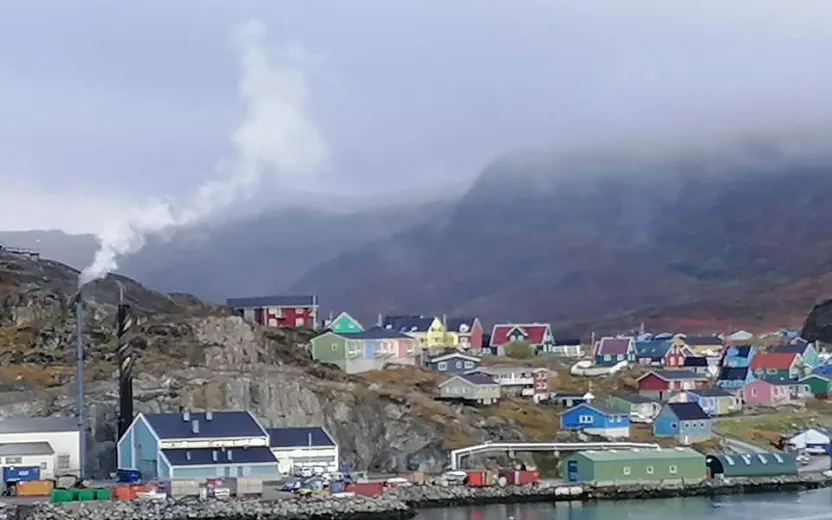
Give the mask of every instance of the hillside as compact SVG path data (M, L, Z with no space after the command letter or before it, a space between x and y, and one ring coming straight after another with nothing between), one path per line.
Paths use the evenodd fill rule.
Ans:
M367 319L379 311L475 314L487 320L549 320L574 332L586 332L593 327L634 326L643 321L701 324L703 328L720 330L734 324L776 325L802 318L823 290L802 290L831 273L832 219L824 204L832 190L832 161L824 157L797 158L770 144L649 155L620 152L605 154L541 155L521 154L502 158L492 163L450 213L314 267L289 290L317 292L327 304Z
M338 439L344 459L360 468L383 471L417 469L440 471L447 462L447 449L493 438L518 439L551 435L556 422L554 412L527 412L528 404L507 402L486 414L473 410L462 410L433 401L438 377L415 369L356 377L311 362L304 349L297 345L307 342L310 331L289 333L249 325L225 308L204 304L188 296L170 296L152 291L127 278L112 276L84 287L85 317L83 332L86 349L86 399L90 431L90 472L100 477L115 469L116 382L114 318L120 287L139 320L131 341L136 351L135 407L137 412L177 411L181 406L192 409L251 409L269 426L323 425ZM75 415L74 363L74 317L70 304L79 272L51 260L35 260L0 252L0 418L15 415ZM549 428L540 430L541 420Z

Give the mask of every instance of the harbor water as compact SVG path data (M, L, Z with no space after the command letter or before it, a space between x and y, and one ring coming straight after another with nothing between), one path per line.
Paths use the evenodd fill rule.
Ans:
M832 520L832 488L805 492L723 497L713 499L697 497L656 500L586 503L578 503L495 505L476 507L464 507L422 510L415 520L642 520L803 520Z

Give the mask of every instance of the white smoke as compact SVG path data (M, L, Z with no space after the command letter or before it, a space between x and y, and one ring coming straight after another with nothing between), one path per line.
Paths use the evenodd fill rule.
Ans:
M235 152L234 156L219 163L216 177L204 183L189 197L180 201L153 199L122 213L120 217L97 236L100 246L91 265L83 270L79 279L79 287L117 270L119 258L135 253L145 245L148 236L200 222L251 196L264 181L277 179L290 180L315 174L327 163L329 155L327 144L307 113L309 90L299 52L285 52L277 56L268 49L265 42L266 30L261 23L252 21L232 28L231 40L240 57L239 95L246 108L246 115L231 137Z

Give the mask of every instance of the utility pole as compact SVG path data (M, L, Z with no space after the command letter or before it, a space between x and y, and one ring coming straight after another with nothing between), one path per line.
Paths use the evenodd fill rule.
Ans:
M133 385L132 370L134 362L132 347L128 333L133 324L133 319L130 306L124 303L123 292L123 287L120 286L120 296L117 314L117 359L119 367L119 402L118 435L119 440L125 434L133 420Z
M84 349L82 328L83 322L83 305L80 290L75 298L76 343L76 361L77 409L76 413L79 432L79 476L82 481L86 476L86 430L84 394Z

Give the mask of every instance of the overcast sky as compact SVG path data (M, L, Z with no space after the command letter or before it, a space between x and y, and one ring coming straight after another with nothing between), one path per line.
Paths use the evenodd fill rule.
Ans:
M128 3L104 0L4 2L0 14L0 229L60 228L72 231L96 231L111 212L150 196L184 196L212 177L218 160L236 153L230 137L246 113L239 94L240 64L228 34L234 24L256 19L268 30L268 45L300 53L308 92L304 114L320 135L328 156L314 171L305 173L314 189L356 194L405 189L424 189L473 178L488 161L503 152L526 147L566 146L601 139L655 139L737 130L825 124L832 107L832 3L828 0L601 1L503 0L146 0ZM261 201L280 197L271 184L259 190Z

